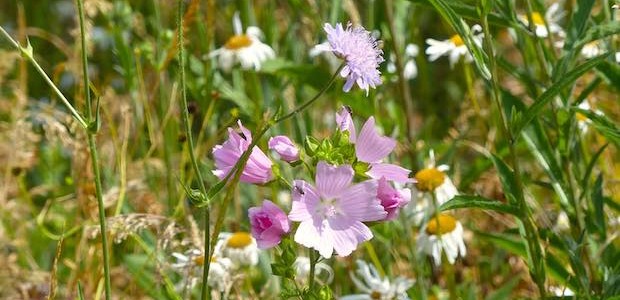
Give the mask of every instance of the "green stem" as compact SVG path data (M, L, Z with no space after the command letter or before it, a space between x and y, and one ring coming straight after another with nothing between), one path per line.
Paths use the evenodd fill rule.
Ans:
M107 239L106 222L105 208L102 197L102 189L98 155L96 144L96 132L97 128L90 130L86 127L90 156L95 179L96 195L97 201L101 235L104 265L104 269L105 299L110 300L112 295L110 273L109 251ZM87 49L84 22L83 0L77 0L79 17L81 44L81 53L83 72L84 90L86 106L86 115L89 122L93 122L93 116L91 98L90 96ZM97 111L97 115L94 116L95 120L98 120L99 116Z
M184 38L183 15L183 0L178 0L177 23L178 44L179 48L178 55L180 75L181 101L182 120L188 144L188 150L193 169L202 195L206 197L207 191L198 164L194 151L194 146L191 127L188 110L185 76L185 59ZM205 234L204 251L203 279L201 289L201 299L207 299L208 291L208 278L210 263L210 257L209 245L210 231L209 204L205 204L205 219L204 230Z
M344 63L339 66L339 67L330 79L327 85L322 88L315 96L306 102L302 104L292 111L286 115L275 120L274 122L275 124L279 123L296 115L301 112L309 106L324 94L325 91L331 86L342 69L345 65Z
M95 139L95 134L89 133L88 138L89 150L91 158L91 162L95 179L96 196L98 205L98 210L100 226L102 245L104 265L105 287L105 299L109 300L111 297L111 288L109 260L109 251L107 239L106 222L105 209L102 197L102 188L98 156Z
M13 46L19 51L23 57L30 61L37 71L44 79L48 85L61 100L66 107L83 128L87 129L88 125L87 123L76 110L45 72L34 58L32 52L32 48L22 48L0 25L0 32L4 35L6 39L10 41Z
M373 264L376 268L382 278L386 276L386 273L382 266L382 265L371 242L367 240L364 244L368 254Z
M397 39L398 35L395 28L394 23L393 5L392 0L385 0L385 10L388 23L388 27L390 34L390 40L395 59L395 64L398 76L398 80L400 96L400 103L405 112L405 120L408 131L407 139L411 144L415 133L415 129L413 126L413 118L415 113L412 105L412 101L408 83L404 75L404 66L400 49Z
M312 291L315 283L315 270L317 259L316 255L316 251L312 248L308 248L309 254L310 266L309 279L308 277L309 286L309 290Z
M484 46L489 58L489 65L491 73L492 97L498 109L502 123L501 127L504 135L508 140L511 161L518 193L516 196L519 208L523 213L522 221L524 228L528 250L531 256L531 274L538 287L541 299L545 299L545 280L546 276L545 271L544 255L540 244L537 230L533 220L531 211L525 200L524 193L524 186L521 179L520 170L517 158L515 144L515 140L510 129L510 125L501 104L500 95L500 88L494 50L492 43L492 37L490 33L486 14L482 19L484 34ZM528 12L528 18L531 18L531 13Z

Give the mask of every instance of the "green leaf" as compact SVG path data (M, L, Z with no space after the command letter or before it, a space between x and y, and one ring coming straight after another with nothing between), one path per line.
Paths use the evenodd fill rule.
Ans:
M448 4L453 11L464 18L477 22L481 19L481 17L476 7L469 5L456 1L449 1ZM505 18L498 14L494 13L489 13L488 18L489 23L499 26L504 27L513 27L515 26L510 20ZM427 6L431 6L428 0L408 0L410 2Z
M604 136L611 142L620 147L620 129L615 123L611 121L605 116L594 111L590 110L582 109L574 106L573 110L585 116L592 121L592 125Z
M475 233L477 237L490 242L495 245L523 258L526 258L527 254L525 244L519 240L514 236L507 234L494 234L477 231ZM577 290L577 283L571 273L567 271L562 262L550 252L547 252L545 259L546 269L548 271L550 276L562 284L567 286L573 290Z
M78 288L77 292L78 300L83 300L85 299L83 289L80 281L78 281L78 285L77 288Z
M518 201L522 198L522 191L518 188L516 179L514 173L502 159L494 154L492 154L491 159L496 168L498 172L504 193L510 204L517 205Z
M485 299L488 300L497 300L510 299L510 296L512 292L518 283L520 282L521 278L517 277L514 277L511 279L501 287L498 289L490 293L489 294Z
M620 66L614 62L606 61L596 66L596 70L599 74L601 78L605 79L610 86L616 88L617 90L620 89Z
M445 0L428 0L440 14L451 26L463 40L465 44L471 53L477 68L484 79L489 80L491 79L491 74L485 63L485 54L475 41L469 27L465 21L458 15L454 11L447 3Z
M505 213L517 216L521 216L521 212L513 205L503 203L499 201L495 200L488 199L480 196L464 195L458 195L441 205L439 209L441 211L464 208L477 208L496 211L501 213Z
M591 190L591 195L593 204L594 212L594 216L593 220L599 232L605 240L606 232L606 226L604 208L603 181L602 174L599 174L596 180L592 192Z
M539 96L535 103L528 108L523 115L523 119L520 122L513 125L513 133L516 135L524 128L535 118L539 115L548 102L558 95L561 91L570 86L580 77L585 73L605 60L609 54L607 53L590 60L578 66L563 76L556 82L549 87L544 93Z
M591 27L584 35L583 38L576 42L574 47L579 48L586 44L590 42L610 36L616 35L620 33L620 21L614 21L612 22L606 22L602 24Z

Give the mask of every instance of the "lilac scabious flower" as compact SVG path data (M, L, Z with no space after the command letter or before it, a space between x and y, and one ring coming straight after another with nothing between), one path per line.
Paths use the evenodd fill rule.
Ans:
M363 126L358 136L350 139L355 145L356 156L358 160L369 164L370 170L365 173L372 178L379 179L384 176L387 180L403 183L411 182L409 175L411 171L397 165L385 163L381 162L393 151L396 145L396 140L385 136L381 136L377 131L375 124L374 117L370 117ZM355 129L350 116L350 112L344 107L337 115L338 126L341 131L345 130L349 131L350 136L355 136Z
M368 94L370 87L374 88L382 82L378 68L380 63L384 61L382 56L383 52L379 47L379 42L371 33L360 26L353 26L350 22L345 29L341 23L337 23L335 28L330 24L325 24L324 29L327 34L328 41L315 47L317 51L324 51L331 52L338 57L345 61L345 65L341 71L340 76L347 79L343 89L346 92L350 91L353 85L356 84Z
M252 235L257 241L258 248L265 249L273 247L279 244L283 236L290 231L290 223L286 215L279 207L269 200L264 200L264 201L261 207L250 207L248 213L251 226L251 231Z
M225 178L252 142L251 132L244 127L240 121L238 121L240 132L237 132L231 128L228 128L229 135L229 139L221 145L216 145L213 149L213 155L215 159L216 169L212 171L214 175L221 179ZM239 180L247 183L262 184L268 182L273 178L271 168L273 163L263 152L260 148L254 146Z
M289 219L300 223L293 240L298 243L316 250L325 258L330 258L334 250L338 256L347 256L355 250L358 244L371 239L373 235L369 228L361 222L383 220L387 214L377 199L377 180L369 180L352 186L354 172L350 165L332 166L321 160L317 165L316 182L316 188L303 180L296 180L292 191L293 201Z
M399 209L405 206L410 202L411 198L411 192L409 189L405 188L398 190L391 186L383 176L378 182L378 186L377 197L380 200L383 207L387 214L384 220L387 221L395 219L398 215Z
M283 161L289 162L293 162L299 160L299 149L288 137L283 135L279 135L271 138L268 143L269 149L275 150Z

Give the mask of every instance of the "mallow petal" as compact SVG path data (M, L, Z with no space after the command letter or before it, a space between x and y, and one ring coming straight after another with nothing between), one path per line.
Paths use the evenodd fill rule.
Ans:
M344 165L336 167L330 165L323 161L321 161L317 164L316 183L317 189L321 197L325 199L336 198L351 184L354 174L352 167L348 165Z
M359 160L364 162L371 163L379 162L380 161L392 152L396 145L396 141L388 137L379 135L375 127L374 117L370 117L366 122L362 128L355 145L356 155Z
M413 181L409 178L410 170L404 168L397 165L384 163L372 163L370 170L365 173L373 178L379 179L383 177L390 181L394 181L402 184Z

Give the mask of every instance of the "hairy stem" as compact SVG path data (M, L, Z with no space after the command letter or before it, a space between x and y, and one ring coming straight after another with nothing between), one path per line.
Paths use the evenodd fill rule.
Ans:
M513 169L518 192L517 198L519 209L524 213L521 219L525 233L527 244L531 258L531 263L534 265L529 266L531 274L538 287L541 299L545 299L545 280L546 276L545 271L544 255L533 219L531 211L525 200L524 193L524 186L522 182L515 146L515 139L510 129L510 121L506 116L501 104L500 95L500 88L494 49L492 43L492 37L490 33L486 14L482 19L484 34L484 46L489 58L489 65L491 72L492 97L496 105L500 115L502 125L501 127L504 135L508 140L511 163Z

